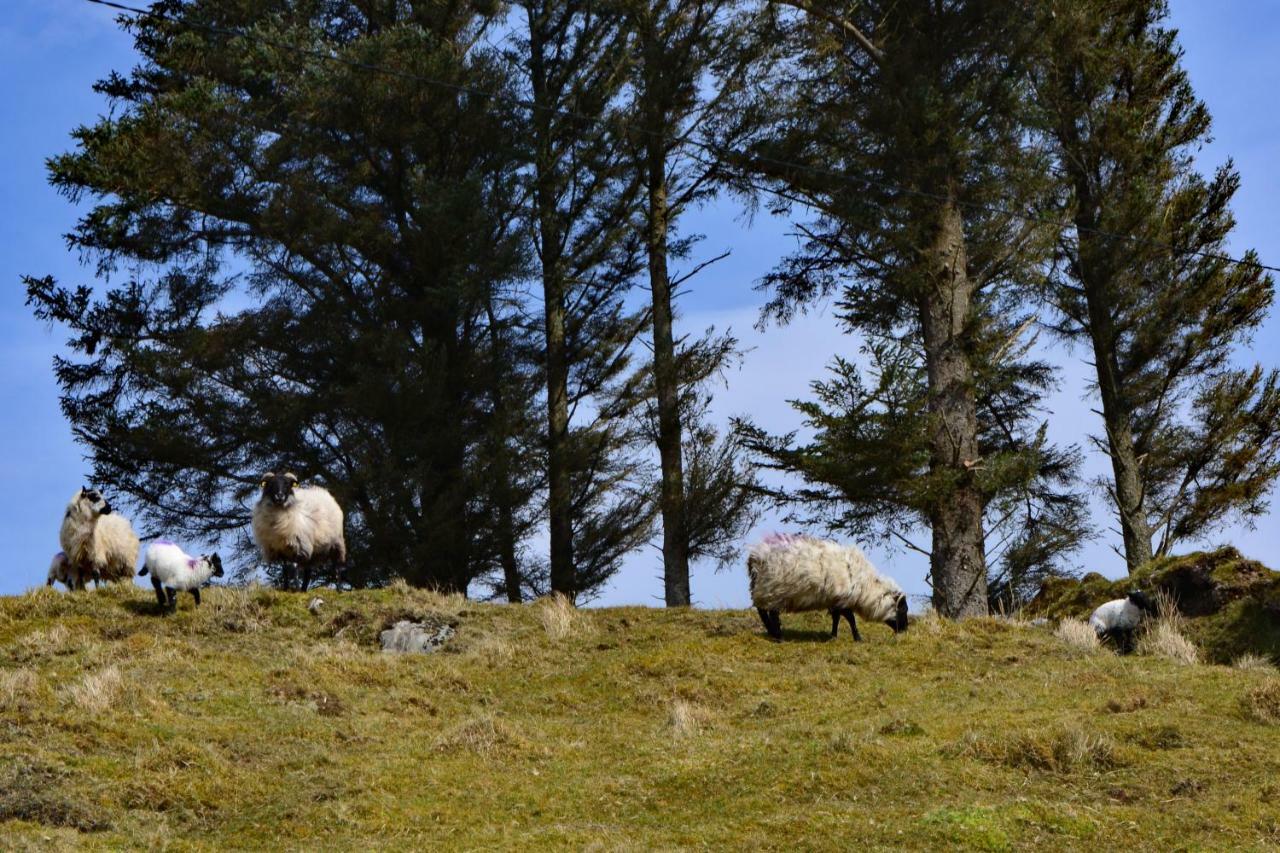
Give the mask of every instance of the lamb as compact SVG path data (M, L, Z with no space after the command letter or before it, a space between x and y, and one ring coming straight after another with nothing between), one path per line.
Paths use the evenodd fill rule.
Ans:
M47 586L53 586L55 582L61 582L70 590L80 589L84 588L84 581L78 572L74 571L64 551L59 551L54 556L51 562L47 579Z
M287 591L291 580L291 569L295 564L302 568L301 589L306 590L309 586L313 567L323 561L330 560L339 578L345 566L346 549L343 531L343 512L328 490L318 486L301 486L296 476L289 472L278 474L269 471L261 480L262 493L253 510L252 523L253 535L265 562L284 562L285 566L283 585Z
M1101 641L1112 639L1122 653L1131 652L1134 646L1134 635L1145 618L1156 613L1156 608L1146 594L1140 591L1131 591L1127 597L1106 602L1093 611L1088 621Z
M898 633L907 629L907 602L905 594L893 580L878 573L858 548L802 535L773 534L751 548L747 562L751 597L771 638L781 641L782 635L779 613L826 609L832 615L832 637L837 637L840 617L847 619L856 642L861 640L854 616L855 612L867 620L882 621Z
M212 577L220 577L224 574L220 558L217 553L197 558L189 556L176 543L166 539L158 539L148 546L144 559L144 566L138 573L140 577L150 574L160 606L176 610L177 604L177 591L182 590L191 592L197 607L201 604L200 587Z
M78 579L78 587L83 589L87 578L93 578L96 583L131 578L138 558L140 542L126 518L112 512L111 506L98 490L82 487L70 500L60 529L60 543L73 573Z

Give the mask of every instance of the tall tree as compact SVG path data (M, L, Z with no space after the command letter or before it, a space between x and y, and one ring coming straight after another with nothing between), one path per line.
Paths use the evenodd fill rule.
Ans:
M915 423L901 430L919 454L923 476L914 490L932 535L929 550L935 607L952 618L987 612L987 560L984 546L984 508L1009 466L999 449L982 447L979 394L1000 344L998 317L1018 316L1030 265L1040 258L1043 230L1019 217L1040 192L1041 158L1025 148L1023 53L1030 38L1030 16L1021 2L933 2L933 0L868 0L855 5L821 0L774 3L781 38L792 48L756 100L762 112L778 117L739 161L768 189L777 212L806 211L816 218L802 226L803 248L766 279L774 295L767 313L784 320L797 308L838 291L842 318L850 330L887 342L894 353L909 354L924 396L910 398ZM894 464L916 465L919 455L906 455Z
M684 422L682 413L694 414L689 406L681 407L680 348L675 330L675 292L689 275L673 279L670 261L689 258L692 240L676 237L677 221L686 210L709 197L717 186L718 162L706 155L707 139L722 124L722 113L742 87L753 57L741 47L743 28L737 4L728 0L630 0L625 5L630 38L632 115L631 158L644 188L642 211L652 314L653 350L653 386L656 414L655 442L659 453L664 595L666 606L689 606L693 526L703 526L715 515L692 519L686 493L684 446L697 429L700 452L708 452L706 428ZM706 352L729 357L731 352L706 341ZM736 446L731 441L718 452L731 455ZM751 505L744 490L739 507ZM735 467L735 462L722 456L719 463Z
M642 246L635 216L639 182L623 165L619 94L626 80L625 25L617 9L593 0L523 0L524 21L510 56L523 75L530 103L525 133L530 151L529 208L542 294L546 395L546 453L550 550L549 577L551 590L575 598L621 546L649 527L653 516L647 503L628 500L608 506L609 471L617 472L631 434L618 426L627 419L606 395L627 365L628 348L645 323L623 311L621 295L638 273ZM578 402L604 415L598 423L577 429L570 423ZM577 553L588 542L594 553ZM587 498L595 509L585 512Z
M519 320L504 294L526 275L525 241L520 227L520 128L508 66L483 40L493 21L460 3L164 0L148 15L126 19L143 61L128 75L113 74L97 86L114 103L110 115L75 132L77 150L50 160L51 181L68 197L96 201L68 238L111 284L104 289L62 286L48 277L26 280L37 316L68 325L77 359L57 360L64 410L93 456L96 479L135 502L147 527L212 539L244 528L259 471L281 464L327 483L347 509L353 578L373 583L398 574L413 583L460 591L495 567L487 543L495 471L490 449L510 441L507 419L495 401L505 386L519 392L503 347Z
M1164 25L1169 10L1164 0L1093 0L1047 3L1046 46L1036 75L1037 91L1066 185L1065 205L1072 225L1061 239L1061 265L1052 283L1063 336L1090 346L1104 430L1095 443L1111 458L1113 478L1107 489L1117 511L1129 571L1168 551L1179 540L1200 536L1231 517L1257 518L1267 510L1266 496L1280 473L1280 383L1277 372L1232 366L1232 354L1257 329L1273 299L1273 284L1250 251L1238 265L1224 258L1234 222L1229 206L1240 180L1230 161L1207 180L1196 171L1193 158L1210 133L1210 115L1193 91L1183 68L1175 31Z

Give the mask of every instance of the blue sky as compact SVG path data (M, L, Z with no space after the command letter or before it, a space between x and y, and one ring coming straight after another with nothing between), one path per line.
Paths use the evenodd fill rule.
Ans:
M119 32L109 11L80 0L7 0L0 28L0 199L0 486L0 540L7 544L0 566L0 594L14 593L43 582L65 502L89 469L59 410L50 359L62 348L64 333L35 322L25 304L20 274L52 274L68 282L88 281L89 273L65 247L63 236L75 222L76 210L45 183L44 158L69 148L69 130L92 120L107 107L90 86L112 69L126 70L134 62L129 39ZM1267 263L1280 264L1280 220L1275 199L1280 198L1280 65L1273 52L1280 41L1280 6L1269 0L1173 0L1173 22L1181 31L1191 81L1214 115L1214 141L1199 156L1205 172L1232 156L1243 179L1234 207L1239 223L1232 249L1255 248ZM799 425L785 400L803 396L833 354L854 355L858 341L841 335L827 313L808 315L785 329L753 330L761 297L751 286L792 246L785 223L761 220L748 227L727 202L688 217L686 228L707 235L700 249L707 257L729 248L734 254L695 279L681 309L683 330L731 327L751 350L743 367L729 376L714 409L721 418L744 413L778 432ZM1088 373L1079 353L1053 349L1052 357L1063 369L1063 389L1050 401L1050 434L1056 441L1081 444L1097 426L1084 391ZM657 550L633 555L600 603L657 603L662 592ZM693 579L694 598L704 606L745 606L747 599L744 573L738 566L717 574L702 566ZM1275 511L1252 531L1235 529L1216 534L1207 544L1228 542L1275 566L1280 545L1280 525ZM1096 500L1094 518L1104 535L1080 554L1079 565L1113 576L1123 574L1123 563L1111 549L1118 541L1105 505ZM900 549L869 549L874 560L913 593L926 593L923 560ZM1275 311L1242 359L1280 365L1280 318ZM1107 471L1106 459L1094 454L1086 466L1090 477ZM775 518L765 518L757 534L780 526Z

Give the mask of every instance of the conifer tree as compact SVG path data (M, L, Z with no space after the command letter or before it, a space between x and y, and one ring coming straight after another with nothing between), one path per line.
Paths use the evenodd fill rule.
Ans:
M70 199L93 201L68 240L93 263L103 285L65 286L45 276L26 280L36 316L68 326L74 356L57 360L64 410L92 456L95 481L136 505L143 530L212 539L244 531L260 472L281 465L328 486L347 510L351 579L359 584L401 575L412 583L460 591L498 567L490 542L498 497L509 514L527 515L531 490L494 451L528 446L511 414L523 411L526 383L506 343L520 332L512 288L528 274L527 242L520 221L523 124L507 63L483 39L493 20L463 4L170 0L153 4L153 14L127 18L142 60L134 71L109 76L97 87L113 101L110 114L75 131L76 149L50 160L51 182ZM513 522L504 529L519 540L529 529Z
M1241 264L1226 260L1234 220L1229 205L1241 179L1229 161L1207 178L1198 173L1193 157L1210 135L1210 115L1190 86L1164 0L1056 0L1047 4L1045 49L1036 74L1036 90L1064 179L1069 227L1064 233L1052 292L1062 318L1056 327L1067 339L1085 342L1092 356L1103 428L1095 443L1111 458L1113 478L1105 485L1115 507L1130 572L1180 541L1202 536L1230 518L1260 518L1280 468L1280 373L1236 364L1232 357L1259 327L1273 299L1273 282L1249 251Z
M723 344L730 339L713 335L685 344L676 332L676 291L710 260L681 276L672 275L671 262L689 259L694 239L678 237L677 224L683 213L714 195L721 177L718 161L706 154L707 142L725 124L723 113L743 87L754 58L750 50L743 50L744 18L731 0L630 0L625 5L629 33L631 133L629 155L645 192L641 203L652 316L653 439L659 453L664 597L667 607L690 605L690 561L706 549L695 540L710 538L720 543L716 556L724 557L728 536L752 516L752 500L743 460L735 459L739 446L732 436L720 442L705 422L708 379L736 354ZM709 479L711 474L742 473L747 479L716 481ZM682 377L682 365L698 365L694 376ZM697 464L696 476L686 477L686 462ZM686 460L686 444L697 459ZM684 385L686 381L701 388L695 391Z
M841 444L857 456L831 458L819 453L819 463L845 467L842 481L858 487L857 515L877 509L917 517L931 529L929 552L935 607L951 618L985 613L988 607L985 515L1000 494L1028 486L1047 461L1036 449L1035 432L990 442L982 422L1000 373L1031 368L1001 364L1021 323L1035 267L1044 257L1045 229L1017 214L1030 209L1043 191L1044 159L1025 147L1025 58L1033 18L1024 2L933 2L929 0L869 0L857 4L798 0L770 4L790 53L755 99L756 113L774 117L739 162L767 191L776 212L813 216L801 224L802 248L768 277L769 315L781 319L834 292L842 322L869 342L880 363L874 386L845 377L836 388L848 430L870 430L871 445Z

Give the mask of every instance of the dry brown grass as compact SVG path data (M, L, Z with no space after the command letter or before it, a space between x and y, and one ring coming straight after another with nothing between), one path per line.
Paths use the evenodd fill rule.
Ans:
M550 639L560 641L585 629L587 617L577 609L566 596L556 593L537 600L532 606L536 609L539 620Z
M525 745L525 741L507 724L492 714L484 713L466 719L446 730L436 739L436 749L441 752L466 751L481 755L489 755L500 750L506 753Z
M1272 725L1280 724L1280 679L1272 679L1247 691L1242 699L1242 709L1246 717L1256 722Z
M1138 651L1143 654L1164 658L1192 666L1200 661L1197 647L1185 636L1185 622L1174 597L1164 590L1157 590L1152 596L1158 612L1156 619L1147 628L1138 642Z
M1273 674L1277 673L1277 668L1270 658L1265 656L1251 653L1246 653L1236 658L1232 663L1232 667L1238 670L1260 672Z
M36 673L28 669L0 671L0 711L21 709L29 706L42 692L43 682Z
M1084 731L1081 727L1072 726L1044 731L1015 733L1008 736L982 736L970 732L953 751L957 754L987 762L1011 767L1057 773L1110 769L1120 764L1114 740L1106 733Z
M668 707L667 724L677 738L693 737L701 734L709 718L706 709L697 704L677 697Z
M1100 647L1100 642L1094 629L1086 622L1076 619L1067 618L1062 620L1054 630L1055 637L1073 648L1089 651L1097 651Z
M113 707L122 694L124 686L123 678L118 667L113 665L85 675L76 683L64 689L64 695L71 703L82 710L92 713L101 713Z

